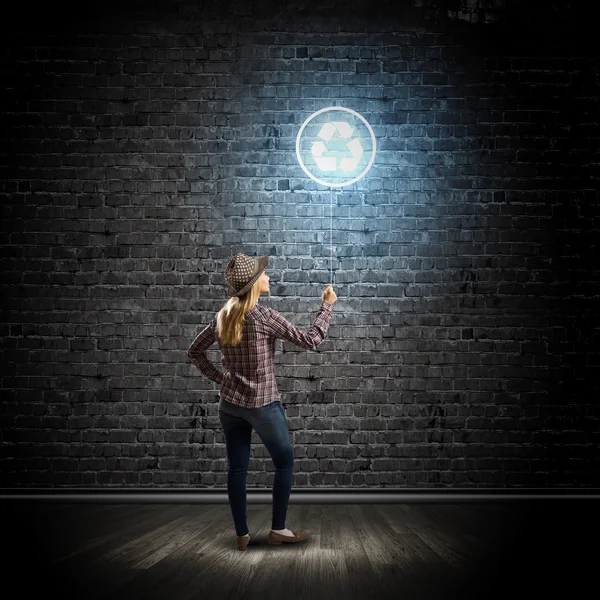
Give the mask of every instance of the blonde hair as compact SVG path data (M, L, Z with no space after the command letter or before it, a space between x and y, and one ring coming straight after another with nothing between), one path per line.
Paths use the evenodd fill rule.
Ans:
M217 315L217 333L221 341L222 345L238 346L242 340L243 327L246 313L254 307L260 295L260 291L261 283L259 278L247 292L239 298L234 296L230 298Z

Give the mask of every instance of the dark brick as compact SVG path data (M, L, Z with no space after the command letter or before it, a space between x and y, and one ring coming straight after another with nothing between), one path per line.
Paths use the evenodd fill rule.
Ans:
M515 11L497 1L457 12L453 2L414 2L409 17L399 18L392 2L353 21L358 2L348 0L343 28L273 7L256 14L254 3L185 7L185 19L167 3L154 3L118 16L123 28L118 37L78 20L82 34L51 45L47 34L61 24L50 7L15 21L2 54L5 87L0 156L0 196L5 224L1 248L3 333L2 484L12 486L155 486L226 487L226 448L216 409L217 387L190 368L184 349L225 301L223 270L234 251L271 256L272 296L260 299L307 331L332 271L338 299L326 343L313 353L279 342L276 371L297 456L295 486L593 487L599 485L597 420L600 269L596 258L599 230L597 101L600 94L592 25L569 3L532 4ZM295 137L302 122L315 110L334 104L360 111L377 134L378 154L367 178L334 193L306 177L295 160ZM248 485L271 486L275 467L255 433ZM173 36L157 23L165 21L188 34ZM109 5L98 11L108 24L116 19ZM147 21L148 7L165 19ZM330 207L333 211L333 252L330 243ZM219 366L217 347L208 356ZM242 18L253 16L251 33Z

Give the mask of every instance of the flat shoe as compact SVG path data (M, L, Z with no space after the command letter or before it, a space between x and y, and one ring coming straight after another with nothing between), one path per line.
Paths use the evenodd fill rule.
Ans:
M250 536L249 535L247 536L238 536L237 539L237 550L244 551L247 549L248 544L250 540Z
M304 540L308 537L308 533L304 532L296 532L292 531L293 536L289 536L276 533L271 530L268 537L268 543L272 545L279 545L283 543L296 543Z

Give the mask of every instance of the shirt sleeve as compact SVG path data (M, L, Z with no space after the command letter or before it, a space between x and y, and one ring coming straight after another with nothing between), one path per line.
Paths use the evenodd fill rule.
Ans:
M288 341L299 347L312 350L316 349L324 340L327 332L331 323L333 312L333 305L323 301L321 305L312 327L306 333L296 327L278 312L268 308L270 315L267 325L272 333L276 338L283 339Z
M216 318L214 318L208 326L204 330L199 333L192 343L187 353L191 361L205 376L219 384L223 383L224 374L216 368L208 359L206 353L206 349L210 347L216 339Z

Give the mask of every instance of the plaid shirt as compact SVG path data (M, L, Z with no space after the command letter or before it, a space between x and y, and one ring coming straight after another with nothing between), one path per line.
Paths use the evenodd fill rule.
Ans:
M220 385L220 397L229 402L247 408L258 408L282 399L275 381L274 366L275 343L277 338L286 340L302 348L313 350L323 342L331 322L333 314L333 305L323 301L312 326L306 334L288 321L278 312L257 303L246 315L242 340L239 346L222 345L216 331L217 318L216 314L208 326L198 334L188 350L188 356L194 365L206 376ZM217 341L222 354L226 373L220 372L207 358L205 350Z

